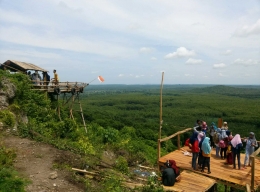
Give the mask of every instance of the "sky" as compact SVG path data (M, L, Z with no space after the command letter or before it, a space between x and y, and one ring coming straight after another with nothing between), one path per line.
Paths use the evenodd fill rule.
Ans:
M53 76L52 71L56 69L61 81L68 81L89 82L101 75L105 80L105 84L161 84L162 72L164 72L164 84L243 84L260 85L260 0L220 0L216 1L184 0L65 0L0 0L0 63L4 63L7 59L32 63L50 71L50 75ZM96 79L92 84L99 84Z

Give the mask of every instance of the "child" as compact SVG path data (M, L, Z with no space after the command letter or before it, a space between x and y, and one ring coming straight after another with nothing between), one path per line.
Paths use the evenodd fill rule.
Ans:
M240 152L243 145L242 146L242 142L239 134L236 134L234 138L231 141L232 147L233 163L233 168L236 169L236 164L235 162L237 156L238 164L238 169L240 169Z
M249 137L244 140L244 142L246 142L245 158L244 163L244 167L242 168L246 169L246 165L248 160L249 160L249 162L248 166L250 166L250 162L249 157L255 150L255 147L259 146L258 145L257 141L255 137L255 134L252 132L250 132Z
M191 138L190 139L190 143L192 146L191 148L192 152L192 167L195 171L197 169L196 164L200 149L199 148L198 133L199 132L194 132Z
M210 168L210 161L211 151L210 142L209 144L210 139L209 137L205 137L205 138L202 144L202 150L203 160L203 164L201 172L204 172L204 169L206 165L208 168L208 174L210 174L211 173Z

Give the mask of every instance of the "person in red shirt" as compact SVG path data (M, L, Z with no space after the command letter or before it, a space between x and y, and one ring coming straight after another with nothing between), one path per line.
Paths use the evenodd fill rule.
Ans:
M198 133L196 132L195 131L190 139L190 144L193 146L191 147L192 153L192 168L195 170L197 170L197 163L196 163L197 161L200 149L199 148L199 142L197 136L198 138Z

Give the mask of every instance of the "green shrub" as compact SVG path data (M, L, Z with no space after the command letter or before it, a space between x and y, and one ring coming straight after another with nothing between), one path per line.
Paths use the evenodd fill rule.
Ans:
M1 110L0 113L0 122L1 122L5 125L3 126L13 127L15 124L15 119L14 114L7 110Z
M119 156L116 161L115 164L115 168L121 172L121 173L125 174L129 174L129 170L127 161L124 157L120 156Z

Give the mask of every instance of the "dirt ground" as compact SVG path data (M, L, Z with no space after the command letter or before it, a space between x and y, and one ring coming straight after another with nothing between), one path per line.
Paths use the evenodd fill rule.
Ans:
M84 192L84 186L79 183L73 182L72 177L73 172L71 172L65 169L59 170L55 169L53 165L57 162L66 161L71 163L75 165L80 164L80 160L79 156L67 151L63 151L56 148L50 145L20 137L8 134L1 138L2 139L6 147L15 149L16 151L17 157L14 164L15 168L23 177L27 178L32 182L26 187L26 191L31 192L63 192L67 191L78 192Z

